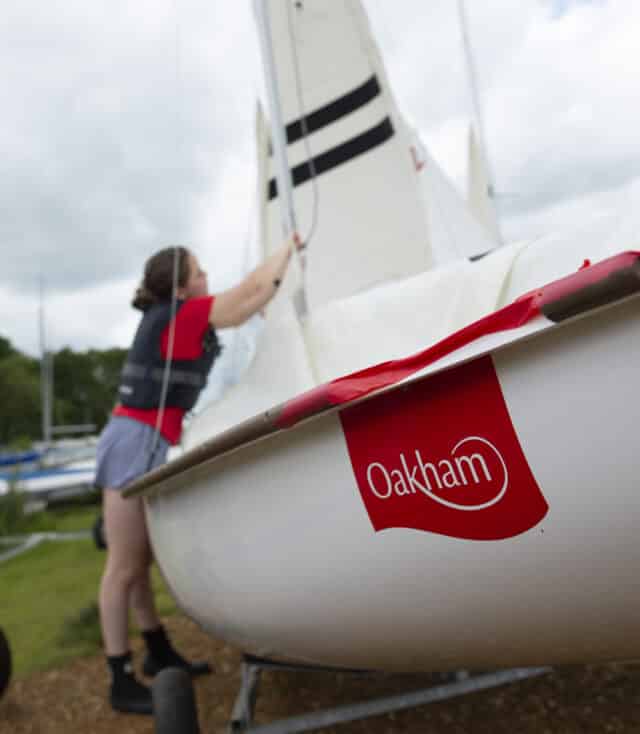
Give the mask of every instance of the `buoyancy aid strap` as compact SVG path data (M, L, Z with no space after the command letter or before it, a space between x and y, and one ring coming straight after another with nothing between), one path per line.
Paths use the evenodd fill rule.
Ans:
M165 378L165 369L137 363L127 362L122 371L122 376L134 379L144 380L151 379L160 382ZM206 383L206 378L202 373L190 370L171 368L168 378L169 383L186 385L196 387L203 387Z

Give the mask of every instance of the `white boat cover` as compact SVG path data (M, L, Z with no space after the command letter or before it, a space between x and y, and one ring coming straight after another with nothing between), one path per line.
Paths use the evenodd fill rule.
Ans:
M241 381L229 389L222 399L210 405L193 419L184 434L183 445L187 450L209 438L312 387L316 384L298 320L291 303L283 299L279 305L280 312L278 319L267 319L258 343L254 359L245 373ZM283 308L288 304L288 312Z
M515 259L526 243L517 243L497 251L477 262L458 260L399 282L394 282L348 298L336 301L310 315L307 324L307 337L313 363L320 381L324 382L377 363L399 358L426 348L447 335L494 311L501 300L503 284L508 276Z

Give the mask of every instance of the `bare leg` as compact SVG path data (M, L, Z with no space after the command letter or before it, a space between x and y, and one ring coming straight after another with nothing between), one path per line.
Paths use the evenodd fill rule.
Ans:
M130 600L136 619L138 626L141 630L148 630L156 628L160 625L160 620L157 613L151 583L150 564L145 574L136 581L131 589Z
M128 611L132 590L142 577L148 576L150 551L143 506L140 498L124 499L117 490L105 489L103 493L103 507L106 539L108 548L106 564L102 579L99 598L102 630L105 652L109 656L123 655L129 650L128 629Z

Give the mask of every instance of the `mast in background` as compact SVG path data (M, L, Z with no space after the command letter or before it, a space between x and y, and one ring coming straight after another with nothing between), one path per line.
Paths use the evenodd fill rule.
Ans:
M464 52L467 67L472 101L474 124L476 135L471 131L469 139L469 202L475 215L496 239L499 244L503 244L495 204L495 184L488 157L484 124L478 89L477 79L472 50L469 38L464 0L458 0L458 7Z
M50 447L52 432L52 395L53 373L52 355L47 351L44 309L44 282L41 275L39 282L39 335L41 359L40 366L41 406L42 412L42 438L46 448Z
M44 280L42 275L39 280L39 342L41 358L40 363L40 379L42 422L42 439L44 452L53 447L53 437L77 434L89 434L95 432L96 425L91 423L53 426L54 360L53 353L47 348L44 296Z

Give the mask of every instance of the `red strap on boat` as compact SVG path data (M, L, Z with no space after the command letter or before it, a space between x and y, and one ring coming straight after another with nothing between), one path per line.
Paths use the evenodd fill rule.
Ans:
M403 359L384 362L326 383L302 394L285 403L276 420L276 424L283 428L291 427L303 419L334 406L343 404L400 381L483 336L503 331L519 328L540 314L543 308L600 282L616 272L632 267L639 262L640 252L633 251L614 256L594 265L584 266L576 273L524 294L507 306L455 332L429 348Z

